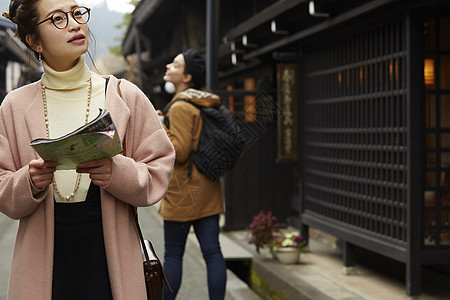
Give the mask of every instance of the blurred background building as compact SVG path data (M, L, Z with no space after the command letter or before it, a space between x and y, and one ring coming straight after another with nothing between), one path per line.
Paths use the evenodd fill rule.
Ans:
M17 87L35 80L40 77L41 71L40 66L35 58L26 50L26 46L21 43L20 40L12 37L15 31L15 25L11 22L3 18L0 18L0 101L2 101L4 97L8 92Z
M124 56L136 56L137 81L161 109L172 97L165 92L162 78L166 66L177 53L191 47L206 51L209 84L256 138L250 143L238 166L225 176L226 214L225 229L243 229L260 209L269 209L279 218L298 228L306 235L309 227L327 232L342 241L344 266L353 266L356 248L367 249L405 264L407 293L413 295L420 293L420 270L423 265L444 266L450 261L450 1L394 0L320 0L316 1L294 0L226 1L202 0L180 1L142 0L132 15L132 21L122 45ZM272 120L263 110L269 99L277 110Z

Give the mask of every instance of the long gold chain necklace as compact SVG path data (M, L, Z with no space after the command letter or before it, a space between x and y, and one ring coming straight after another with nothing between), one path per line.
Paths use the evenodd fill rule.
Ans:
M68 196L64 196L59 189L57 185L55 177L53 180L53 185L58 196L59 197L64 200L69 201L73 198L75 194L79 187L81 179L81 173L78 173L77 176L74 189L72 193ZM44 107L45 119L46 130L47 138L50 138L49 129L48 112L47 105L46 92L46 88L47 87L42 84L41 83L42 89L42 94ZM87 103L85 117L85 124L89 123L88 122L90 107L91 96L92 88L92 81L90 77L89 82L89 86Z

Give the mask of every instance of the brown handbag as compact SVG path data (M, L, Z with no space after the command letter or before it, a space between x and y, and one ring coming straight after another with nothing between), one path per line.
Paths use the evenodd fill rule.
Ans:
M151 242L148 240L144 240L141 229L140 228L136 209L132 207L134 217L139 235L143 260L143 265L146 285L147 293L147 299L152 300L161 300L164 298L163 293L163 280L170 291L173 292L168 282L166 277L161 263L153 247Z
M137 209L130 204L130 208L134 217L140 241L142 257L143 257L143 264L147 294L147 300L163 300L163 280L170 291L173 292L167 279L164 272L163 267L153 247L152 243L148 240L144 240L142 232L138 220ZM117 92L122 99L122 94L120 88L120 79L118 79ZM125 139L124 137L123 148L123 155L126 155L126 150ZM107 79L105 87L107 86L109 79Z

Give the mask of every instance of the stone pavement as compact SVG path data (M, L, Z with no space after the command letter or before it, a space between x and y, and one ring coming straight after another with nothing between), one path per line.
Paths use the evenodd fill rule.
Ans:
M401 300L405 299L436 300L450 299L450 278L425 269L422 273L422 292L421 296L411 297L407 296L404 281L397 278L360 265L356 266L354 275L343 275L342 255L339 249L320 239L311 239L309 244L310 252L301 254L300 263L293 265L284 265L273 259L267 248L258 255L254 249L254 245L247 244L248 237L245 231L234 231L223 233L238 245L246 249L254 255L252 263L253 269L252 278L256 283L255 290L259 290L265 299L285 299L289 300L308 299L327 299L354 300L358 299L371 300Z
M188 238L183 263L183 273L182 286L178 295L177 300L208 300L208 294L206 280L206 267L194 233L190 233ZM0 213L0 300L6 300L9 273L13 248L18 225L18 221L13 220ZM160 259L163 260L163 220L157 212L157 206L139 209L139 215L140 225L145 238L151 240L154 247ZM260 299L249 287L232 272L228 270L227 275L227 292L225 300L243 299L247 300ZM248 251L236 249L231 251L234 255L243 256L241 252L245 253L249 257ZM227 245L234 245L230 242L223 242Z
M209 300L206 281L206 266L197 240L195 235L192 231L188 236L183 262L183 271L182 284L179 292L177 296L177 300ZM151 240L160 259L163 261L164 246L163 245L163 221L160 215L157 213L158 205L146 208L139 208L139 222L145 238ZM260 299L248 286L247 284L240 279L232 272L228 269L227 274L227 290L225 300L255 300ZM230 257L251 258L252 254L235 243L223 235L220 235L221 244L224 255Z
M273 259L268 251L264 248L261 254L256 253L254 246L247 243L247 236L245 231L230 231L221 233L220 237L222 250L228 262L237 262L241 261L243 266L251 266L251 279L253 283L254 290L250 289L247 284L228 269L228 276L226 300L289 299L325 299L354 300L358 299L371 300L401 300L405 299L436 300L450 299L450 291L449 278L427 270L423 271L422 295L417 297L407 297L404 282L395 278L357 264L355 275L342 275L342 261L339 249L323 241L314 239L310 240L310 252L302 254L300 263L293 265L284 265ZM183 265L183 281L177 300L199 300L208 299L206 280L206 267L194 233L190 233L188 238ZM0 300L6 300L7 283L13 245L18 223L0 214ZM163 222L157 211L158 206L146 208L139 208L139 214L140 224L145 237L151 240L161 260L163 260Z
M227 262L241 261L243 266L247 261L252 267L251 278L258 284L253 284L253 290L249 288L247 284L229 270L228 275L226 300L281 299L291 300L306 299L316 300L323 299L356 300L405 300L409 299L428 300L437 300L450 299L450 291L449 278L426 270L422 273L423 278L422 295L414 297L406 296L405 282L363 266L357 265L355 269L356 275L343 275L342 256L340 250L319 236L310 240L309 253L302 253L300 264L293 265L284 265L273 259L267 248L260 254L256 253L254 245L247 244L248 237L246 231L224 231L220 236L222 251ZM207 299L205 266L195 234L191 233L188 238L184 263L184 269L191 268L193 278L184 271L183 277L183 284L177 299ZM158 220L162 226L162 219L157 213L157 205L151 208L141 209L141 217L144 217L142 211L149 215L148 220ZM162 240L162 236L155 236L154 240ZM162 255L162 248L157 250ZM145 223L142 219L141 226Z
M0 213L0 271L0 300L6 300L7 290L11 260L14 243L15 238L18 226L18 221L13 220Z

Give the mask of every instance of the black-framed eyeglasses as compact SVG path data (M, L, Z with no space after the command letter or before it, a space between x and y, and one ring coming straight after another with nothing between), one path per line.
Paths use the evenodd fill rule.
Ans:
M88 22L90 18L90 10L92 9L85 7L75 7L74 9L68 12L65 12L61 10L56 11L48 18L39 22L37 25L39 25L50 20L51 20L55 27L59 29L63 29L67 27L69 22L69 18L68 14L71 13L72 16L75 21L80 24L84 24Z

